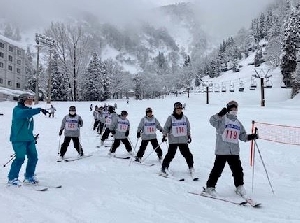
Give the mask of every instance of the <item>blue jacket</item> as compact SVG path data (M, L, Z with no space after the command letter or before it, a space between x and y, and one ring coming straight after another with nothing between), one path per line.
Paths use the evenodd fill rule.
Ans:
M29 141L33 141L34 139L33 131L34 125L34 121L32 117L37 114L41 111L41 108L35 108L33 109L26 106L20 103L18 103L18 104L13 110L12 121L11 130L10 141L12 142Z

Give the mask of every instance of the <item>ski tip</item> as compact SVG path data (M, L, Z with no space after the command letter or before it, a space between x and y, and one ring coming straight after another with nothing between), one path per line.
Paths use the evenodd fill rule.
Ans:
M193 181L199 181L199 178L195 177L197 178L193 178Z
M184 180L186 179L183 178L179 179L179 181L186 181Z

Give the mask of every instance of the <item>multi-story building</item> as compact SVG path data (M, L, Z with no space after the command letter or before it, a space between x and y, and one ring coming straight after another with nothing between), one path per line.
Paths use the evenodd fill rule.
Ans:
M25 82L25 51L20 44L1 35L0 36L0 87L3 87L15 90L24 90Z

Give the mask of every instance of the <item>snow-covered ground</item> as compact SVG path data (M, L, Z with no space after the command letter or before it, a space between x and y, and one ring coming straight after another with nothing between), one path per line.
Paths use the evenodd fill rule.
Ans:
M194 156L194 165L196 173L200 180L196 182L189 180L185 182L179 182L158 176L160 165L154 152L145 161L157 164L152 167L142 166L129 161L106 157L109 148L96 148L100 143L100 139L92 129L93 119L92 114L89 110L89 105L94 102L53 102L57 110L55 119L46 117L41 114L35 116L35 132L40 134L37 146L39 154L39 160L36 172L39 181L47 183L58 183L64 186L60 189L50 189L46 192L40 192L29 190L25 188L6 188L7 176L10 166L3 168L0 174L2 185L0 192L0 206L1 222L68 222L72 223L113 222L154 222L171 223L213 222L234 223L247 222L280 223L287 222L292 223L300 222L299 211L300 181L299 170L300 151L298 147L257 140L263 158L276 195L271 193L265 171L258 157L256 157L254 180L254 193L251 192L252 178L252 169L249 164L250 143L240 142L241 158L245 176L245 187L250 195L256 200L262 203L261 209L237 206L227 203L189 194L188 191L201 192L214 162L215 130L208 122L209 117L217 112L231 100L237 100L240 104L238 117L250 133L252 120L277 124L298 125L300 104L300 97L290 100L288 89L273 88L266 90L266 107L260 107L260 90L251 91L247 89L242 93L237 92L215 93L211 94L209 106L205 104L206 98L205 94L180 95L179 97L169 96L163 99L145 100L130 100L129 105L123 100L106 101L111 104L117 103L118 107L117 112L128 110L131 126L130 139L134 147L136 143L136 130L140 120L144 116L146 107L152 107L155 115L163 126L173 107L173 102L180 101L188 105L184 112L190 120L192 131L192 141L190 148ZM82 116L84 123L81 133L81 140L85 154L93 153L92 157L69 163L56 163L59 143L58 133L62 118L67 114L69 105L76 105L78 114ZM11 115L15 102L0 102L0 112L5 114L0 117L0 135L2 156L0 162L4 164L13 152L9 140ZM240 200L234 193L233 179L227 165L217 185L217 192L222 196ZM178 151L169 169L178 177L187 175L187 166L183 157ZM71 143L66 156L71 157L77 155ZM127 154L122 144L117 150L119 156ZM153 151L149 143L144 158ZM25 163L20 173L20 180L23 180ZM167 144L162 144L163 154L167 152ZM48 107L42 102L39 106ZM159 142L162 134L158 133Z

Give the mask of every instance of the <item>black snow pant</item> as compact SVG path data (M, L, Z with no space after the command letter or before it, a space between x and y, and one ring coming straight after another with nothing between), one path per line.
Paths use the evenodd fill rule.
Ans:
M103 130L104 124L103 122L99 122L98 126L97 127L97 131L100 135L101 134Z
M158 141L155 137L155 139L147 140L143 140L141 141L141 145L137 154L137 157L142 158L144 154L149 141L151 142L153 149L157 149L154 151L156 152L158 157L161 157L162 155L162 151L158 143Z
M100 120L95 119L94 125L93 126L93 130L97 130L96 129L98 126L100 122Z
M226 163L227 162L232 172L232 175L234 179L234 183L235 187L237 187L244 184L244 177L243 170L241 166L241 163L239 155L216 155L216 157L213 168L210 173L208 181L206 183L206 187L211 187L215 188L216 185L219 177L220 177L222 173Z
M111 147L110 151L111 153L115 153L117 148L120 146L120 145L121 140L124 145L127 151L127 152L131 152L132 151L132 147L128 139L126 138L122 139L115 139Z
M64 156L67 151L67 149L72 138L73 143L75 148L78 153L78 154L83 155L83 151L82 146L81 146L79 141L79 137L65 137L60 149L60 156Z
M164 169L169 168L169 164L173 159L176 153L177 147L179 147L179 149L183 157L185 158L189 168L192 168L193 166L193 156L189 149L188 144L169 144L168 152L167 153L162 163L162 169Z
M106 128L102 136L101 141L105 141L109 136L110 131L109 128Z

